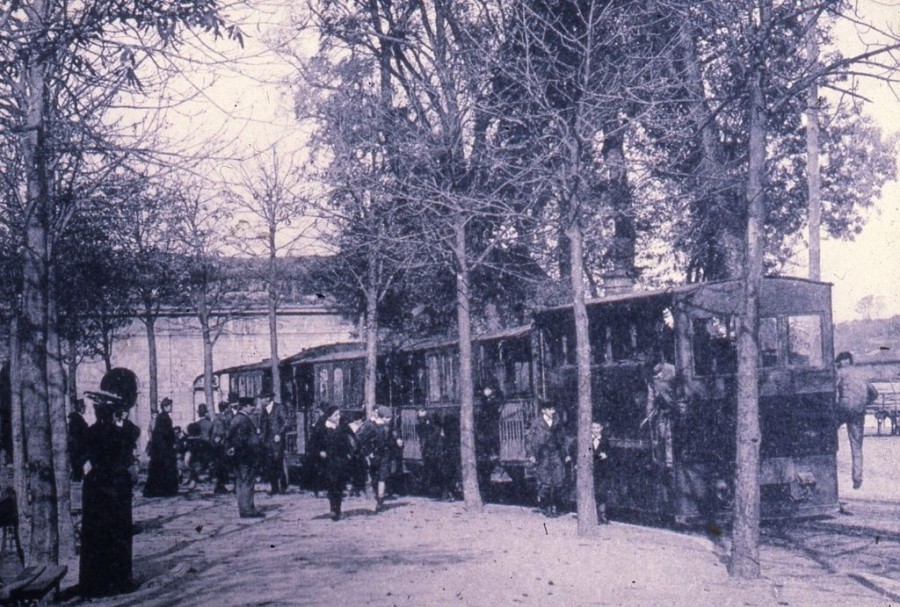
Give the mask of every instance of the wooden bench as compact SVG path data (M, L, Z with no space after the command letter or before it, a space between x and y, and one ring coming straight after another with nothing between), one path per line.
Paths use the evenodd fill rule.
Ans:
M60 583L67 573L68 569L66 566L52 565L36 565L25 568L14 580L0 587L0 604L22 606L38 605L51 593L58 594Z

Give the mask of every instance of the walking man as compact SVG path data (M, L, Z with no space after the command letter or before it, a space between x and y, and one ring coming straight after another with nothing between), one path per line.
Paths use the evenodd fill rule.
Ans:
M374 416L363 424L358 434L361 452L368 462L372 484L376 494L376 512L384 511L384 500L387 481L391 474L392 457L396 448L402 449L403 441L394 435L391 423L392 419L392 410L385 406L379 406Z
M282 404L275 401L272 393L264 395L264 404L262 416L262 430L264 446L263 474L270 484L270 494L287 493L287 481L284 464L285 452L285 437L289 429L289 418L286 407Z
M866 407L877 399L878 393L872 384L866 380L858 369L853 367L854 361L852 353L845 351L838 354L835 361L837 370L837 405L836 410L837 424L846 424L851 453L851 476L854 489L860 489L863 479L863 454L862 450L864 423Z
M223 401L218 404L218 413L213 421L212 427L210 432L212 445L213 468L212 472L215 484L214 494L223 494L229 492L226 485L228 478L228 459L225 450L225 441L233 415L229 402Z
M239 513L241 518L259 518L265 515L256 509L254 504L255 466L257 461L260 441L258 429L250 416L250 410L253 405L253 399L249 397L243 397L238 400L237 411L229 426L226 442L227 446L227 453L232 459L235 472L235 485Z

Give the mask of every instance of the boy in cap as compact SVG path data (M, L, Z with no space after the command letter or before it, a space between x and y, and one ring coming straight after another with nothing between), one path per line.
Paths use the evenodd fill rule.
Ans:
M402 448L403 443L401 439L395 436L391 426L392 412L390 408L385 406L378 406L374 416L363 424L357 436L359 441L360 449L369 466L370 475L376 495L376 512L384 511L384 500L387 481L391 472L392 455L395 448Z

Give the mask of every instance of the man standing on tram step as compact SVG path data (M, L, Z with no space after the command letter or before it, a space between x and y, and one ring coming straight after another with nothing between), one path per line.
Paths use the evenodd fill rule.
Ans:
M842 423L846 424L848 437L850 445L852 466L851 474L854 489L860 489L863 479L863 455L862 448L866 407L877 399L878 393L874 387L854 365L854 361L852 353L845 351L838 354L835 361L837 370L837 401L836 414L838 427Z
M250 416L250 411L253 406L253 397L243 397L238 400L237 411L229 426L228 432L226 437L227 453L232 460L235 472L235 487L240 518L260 518L265 516L255 508L254 499L254 489L256 472L255 468L259 455L260 438L258 429Z
M526 453L531 464L535 466L535 475L538 487L538 503L545 516L552 517L557 516L566 476L565 465L570 459L567 453L565 437L553 403L548 401L541 401L540 405L541 415L537 418L529 429L526 438Z
M419 442L423 464L422 471L422 487L430 497L434 497L438 499L449 499L452 495L444 474L446 467L443 461L444 453L444 442L445 438L443 430L432 417L424 407L417 411L416 435Z
M384 501L386 484L391 472L392 456L396 448L402 449L403 441L394 435L391 423L392 419L392 412L390 408L385 406L378 406L374 416L363 424L358 433L360 449L368 464L371 478L376 497L376 512L384 511Z
M289 429L289 417L286 407L275 400L273 393L268 393L264 395L265 402L262 414L262 432L264 443L264 475L270 484L270 495L283 494L287 492L287 481L284 463L285 453L285 436Z
M594 421L591 426L591 449L594 461L593 466L595 497L598 521L599 524L608 524L607 511L607 502L610 482L609 475L609 453L610 443L606 429L607 424L601 421Z
M214 494L223 494L228 492L227 486L228 476L228 462L225 450L225 441L233 414L229 402L223 401L218 404L218 413L213 421L210 433L212 448L212 473L215 483Z

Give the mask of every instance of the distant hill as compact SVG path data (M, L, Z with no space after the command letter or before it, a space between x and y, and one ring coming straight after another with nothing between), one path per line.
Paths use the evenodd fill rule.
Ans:
M859 320L837 323L834 328L834 341L835 353L847 350L852 352L857 362L871 362L891 360L900 360L900 315L887 319Z

